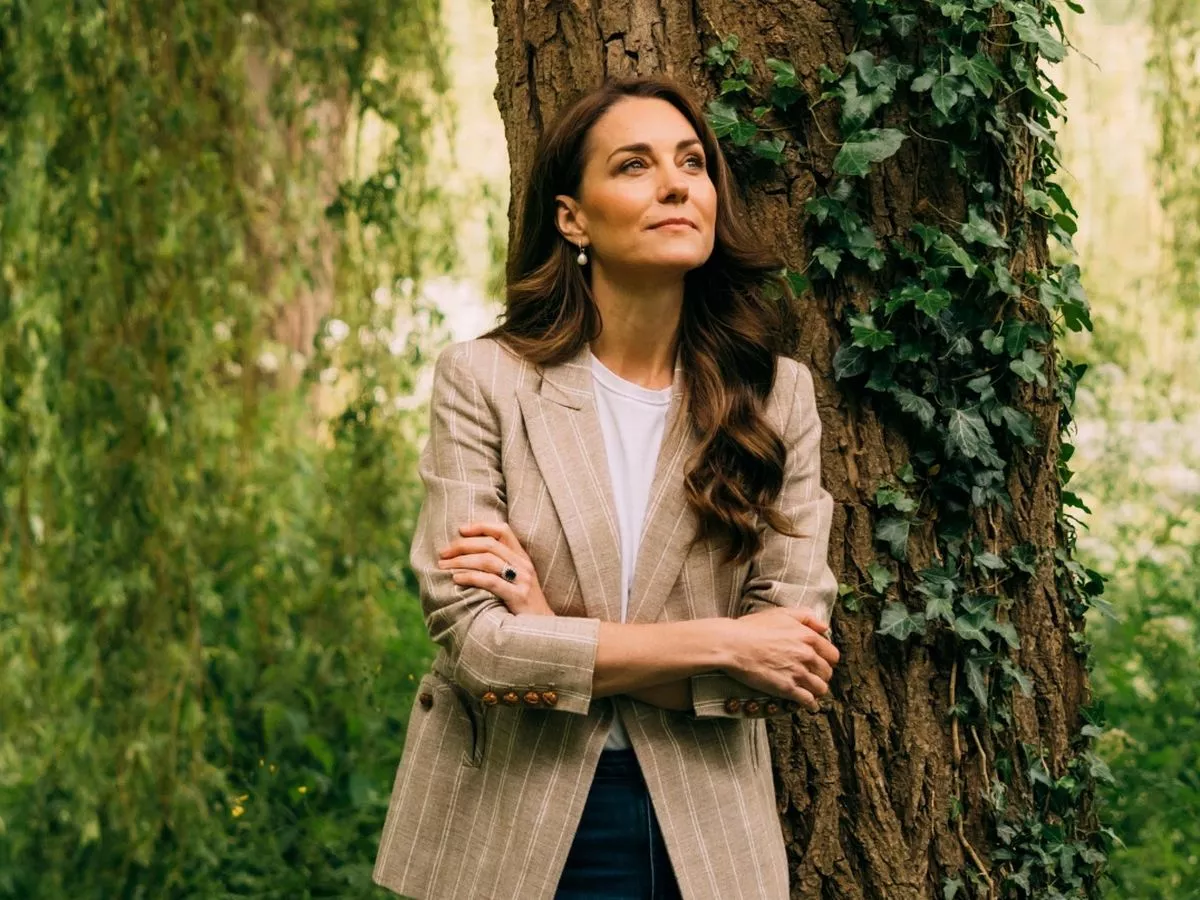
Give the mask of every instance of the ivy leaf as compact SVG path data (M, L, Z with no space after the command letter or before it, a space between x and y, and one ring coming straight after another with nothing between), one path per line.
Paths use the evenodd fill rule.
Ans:
M723 95L745 91L748 87L747 82L741 79L724 79L721 84L720 93Z
M843 250L835 249L827 246L823 246L816 249L813 254L816 259L828 272L830 276L834 276L838 268L843 254Z
M965 888L964 882L957 877L953 878L946 877L943 881L943 900L954 900L960 890Z
M978 701L982 709L986 710L988 706L986 678L984 672L984 664L979 658L971 656L966 661L965 670L968 686Z
M991 98L995 83L1002 79L1002 74L992 61L984 53L978 52L967 63L966 74L968 78L984 97Z
M896 580L889 570L873 561L868 567L867 571L872 581L872 586L874 591L881 596L885 593L887 588Z
M905 640L914 633L924 634L925 628L925 618L923 614L910 612L904 605L896 602L890 602L881 615L880 626L875 632L886 635L901 641Z
M891 506L899 512L910 512L916 509L917 504L915 500L896 488L886 486L882 486L877 489L875 496L875 502L878 507Z
M1008 406L1002 406L999 410L1001 418L1008 432L1018 439L1024 446L1034 446L1038 443L1032 428L1032 421L1029 416L1022 411Z
M1004 658L1000 663L1002 671L1016 682L1020 688L1024 696L1029 697L1033 697L1033 687L1032 682L1022 669L1011 660Z
M1024 543L1013 548L1009 555L1009 561L1014 567L1028 575L1033 576L1036 572L1037 551L1033 544Z
M930 90L938 77L939 73L935 68L928 69L910 83L910 89L915 92L925 92Z
M1012 649L1019 649L1020 645L1019 636L1014 625L1010 622L1000 622L994 619L989 619L984 624L987 629L1000 636L1007 644Z
M792 291L796 296L800 296L810 289L811 285L810 279L806 276L798 272L787 271L785 276L790 286Z
M768 68L774 75L770 99L772 104L781 109L785 110L802 96L799 81L793 66L789 61L768 58L765 62Z
M1009 367L1012 371L1028 383L1037 382L1041 387L1046 387L1048 383L1043 370L1045 359L1043 355L1029 347L1023 353L1020 359L1015 359L1010 362Z
M837 379L842 380L862 374L868 366L870 353L862 348L856 346L848 342L842 344L834 354L833 362L834 372Z
M934 104L947 117L957 102L959 94L958 85L958 79L948 75L937 75L932 85L932 97Z
M971 640L980 644L990 650L991 642L984 630L984 623L987 618L986 614L977 613L959 616L954 620L952 627L955 633L964 640Z
M937 319L942 311L950 305L951 297L950 292L942 288L937 288L932 290L921 292L915 301L916 307L933 319Z
M1002 558L998 555L989 551L985 551L974 555L974 561L975 565L981 568L994 571L999 571L1005 569L1007 565Z
M973 278L979 265L965 249L960 246L950 235L942 233L934 245L936 250L958 263L962 266L968 278Z
M874 536L876 540L887 544L891 555L898 560L906 561L907 544L910 526L909 520L896 517L884 517L877 522Z
M778 163L783 161L783 150L787 143L782 138L774 138L770 140L761 140L755 143L753 147L755 155Z
M715 134L719 138L729 136L740 121L737 111L731 105L720 100L712 100L708 105L708 118Z
M918 22L918 17L914 14L893 14L888 21L890 27L902 38L906 38L915 28Z
M969 459L979 458L992 447L991 436L986 424L975 406L967 409L951 408L948 412L946 446L949 451L954 451Z
M1027 12L1019 12L1014 23L1014 30L1021 41L1035 45L1042 56L1049 61L1058 62L1064 59L1066 54L1065 46L1055 38Z
M935 414L935 407L926 399L905 388L899 388L893 392L903 411L916 416L924 427L929 428L933 425Z
M993 225L983 217L976 208L972 207L969 211L968 220L960 229L960 233L965 240L970 243L980 243L986 246L996 248L1007 248L1008 244L1002 239Z
M849 320L854 345L873 350L878 350L893 345L896 337L891 331L878 329L871 314L865 314L860 316L851 316Z
M791 62L768 57L765 62L768 69L774 74L774 84L780 87L799 87L799 80Z
M948 624L953 624L954 620L953 604L951 598L942 596L932 596L927 600L925 612L927 620L932 620L936 618L940 618Z
M906 137L903 133L896 129L866 129L852 136L842 147L834 161L834 170L840 174L855 176L867 175L871 164L881 162L893 156L899 149Z

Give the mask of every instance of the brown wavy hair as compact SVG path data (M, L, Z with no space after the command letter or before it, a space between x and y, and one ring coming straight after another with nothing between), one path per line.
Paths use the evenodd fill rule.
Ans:
M502 323L484 336L503 340L515 352L539 366L568 360L599 335L602 325L585 270L574 261L577 250L556 228L556 194L578 197L590 129L613 104L626 97L658 98L669 102L687 118L702 143L717 197L714 249L706 263L686 274L678 345L687 405L700 445L685 467L685 492L699 520L698 537L728 538L727 561L747 562L762 548L761 522L782 533L798 537L774 504L782 488L787 448L763 412L776 376L776 359L789 324L790 288L782 275L783 261L756 238L750 227L731 170L697 102L681 85L664 78L611 79L559 112L542 135L535 150L517 234L508 262L505 311Z

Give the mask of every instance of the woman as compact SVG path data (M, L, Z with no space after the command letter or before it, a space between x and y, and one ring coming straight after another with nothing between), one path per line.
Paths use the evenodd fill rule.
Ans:
M436 360L429 435L419 466L426 490L411 553L430 634L441 650L418 690L375 866L375 882L418 900L633 898L784 900L788 879L763 717L818 709L838 658L825 624L837 583L825 560L833 500L820 484L820 425L809 370L777 353L782 311L762 287L782 269L778 258L761 248L746 223L716 139L693 99L669 81L645 79L608 83L564 110L542 136L533 165L510 274L504 323L482 338L453 345Z

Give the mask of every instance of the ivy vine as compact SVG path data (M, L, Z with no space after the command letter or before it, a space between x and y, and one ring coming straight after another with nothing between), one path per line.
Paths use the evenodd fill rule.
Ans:
M1080 801L1111 775L1092 747L1103 726L1101 710L1088 707L1064 772L1051 773L1042 747L1022 744L1014 759L1004 754L1002 737L1011 738L1013 690L1032 696L1032 683L1013 656L1021 639L1008 615L1026 582L1048 563L1078 628L1088 607L1105 608L1102 577L1074 560L1076 511L1089 511L1073 492L1062 490L1057 547L997 546L979 524L1014 510L1006 483L1015 462L1058 442L1057 472L1064 487L1071 477L1069 430L1076 386L1086 370L1055 353L1056 338L1093 327L1072 244L1077 213L1055 175L1059 163L1054 130L1064 98L1039 65L1063 59L1067 48L1058 10L1046 0L851 0L857 44L840 72L821 68L822 95L812 105L791 62L770 57L759 83L733 34L708 49L705 61L722 79L707 114L735 166L755 168L813 159L801 137L818 104L837 103L840 147L827 174L812 164L820 189L805 205L811 260L804 270L787 274L797 294L811 289L849 296L833 372L850 396L870 391L875 409L909 441L911 462L875 490L876 538L881 554L862 589L843 588L843 603L853 612L869 597L881 607L877 633L902 642L921 634L953 648L950 715L956 747L960 731L971 732L991 779L983 797L953 797L949 813L973 866L943 878L943 897L1094 898L1115 834L1079 814ZM869 177L911 141L937 146L961 189L965 220L953 219L926 200L908 230L882 239L870 225ZM914 528L933 533L936 561L905 576L905 598L897 588ZM968 803L992 823L991 866L985 865L962 831ZM1058 435L1040 434L1024 408L1039 387L1059 404ZM1057 246L1046 265L1032 266L1026 252L1049 236ZM1035 803L1027 810L1008 805L1008 792L1022 780ZM998 736L992 758L981 751L979 728ZM1074 650L1087 660L1088 644L1076 629Z

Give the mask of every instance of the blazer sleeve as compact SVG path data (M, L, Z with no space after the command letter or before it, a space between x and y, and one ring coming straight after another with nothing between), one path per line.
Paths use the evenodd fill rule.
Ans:
M817 411L812 375L805 365L793 361L796 368L795 389L783 437L788 449L782 490L776 503L802 537L793 538L766 527L762 549L749 566L738 616L777 606L807 608L827 622L839 584L827 560L834 499L821 485L821 422ZM691 676L693 715L699 718L789 715L800 705L759 694L738 679L718 672ZM757 701L747 712L747 701Z
M439 550L458 537L459 526L476 521L503 522L507 519L499 421L467 365L468 343L453 344L440 354L434 368L430 414L430 434L419 460L419 472L426 492L414 532L410 561L418 582L425 624L431 638L450 656L452 680L480 699L488 692L552 691L557 698L551 709L586 715L590 706L600 619L511 613L499 599L485 589L455 584L451 572L437 568Z

